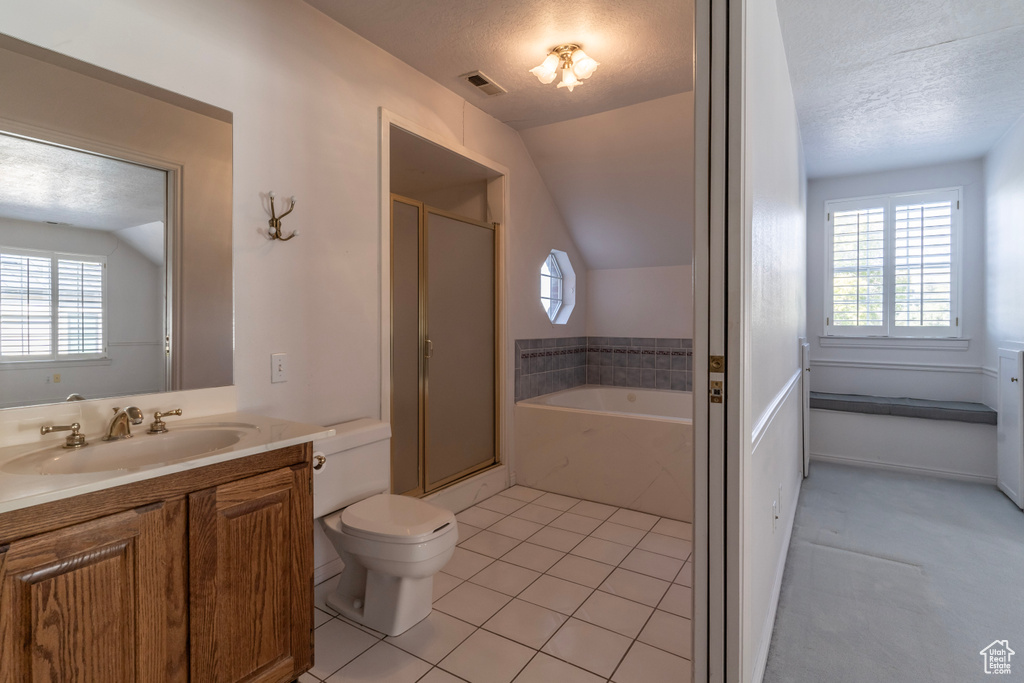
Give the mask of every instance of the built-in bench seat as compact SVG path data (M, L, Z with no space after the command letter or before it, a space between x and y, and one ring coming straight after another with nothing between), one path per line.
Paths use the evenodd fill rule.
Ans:
M994 425L998 422L996 411L981 403L904 398L879 397L862 395L810 392L810 408L815 409L878 415L889 415L905 417Z

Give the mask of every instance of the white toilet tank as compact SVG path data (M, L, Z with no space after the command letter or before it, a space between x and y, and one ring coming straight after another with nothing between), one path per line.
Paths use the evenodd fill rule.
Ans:
M314 487L313 516L319 518L376 494L390 491L390 424L375 419L366 418L330 426L337 432L335 436L313 442L315 465L316 455L321 454L327 459L321 469L314 471L313 482Z

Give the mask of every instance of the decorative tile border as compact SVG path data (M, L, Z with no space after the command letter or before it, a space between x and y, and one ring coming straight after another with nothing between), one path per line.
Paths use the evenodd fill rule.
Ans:
M515 397L517 401L586 384L686 391L692 391L692 340L678 338L574 337L562 338L517 340L515 347Z

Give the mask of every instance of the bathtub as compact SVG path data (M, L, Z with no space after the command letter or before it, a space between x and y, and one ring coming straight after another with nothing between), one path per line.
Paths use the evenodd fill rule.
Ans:
M683 392L588 385L518 402L515 406L514 447L514 467L516 484L689 522L693 516L693 489L692 394Z

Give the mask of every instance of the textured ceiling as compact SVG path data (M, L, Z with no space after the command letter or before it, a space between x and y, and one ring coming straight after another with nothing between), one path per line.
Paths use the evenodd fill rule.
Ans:
M374 0L366 3L347 0L305 0L313 6L513 128L521 129L575 118L692 90L692 0L437 0ZM601 64L594 75L571 93L552 84L543 85L527 70L539 64L554 45L576 42ZM508 94L487 97L459 77L478 69L507 90Z
M130 163L79 151L7 135L0 134L0 217L37 222L52 222L93 229L116 230L164 220L166 177L164 172Z
M779 13L810 177L857 173L979 157L985 153L1024 111L1024 0L777 0Z
M521 134L589 269L632 268L690 264L692 257L694 183L693 96L689 92L578 119L524 130Z

